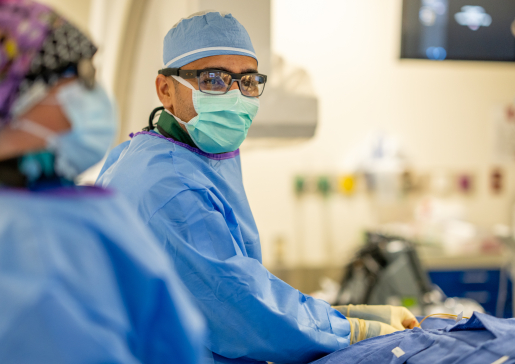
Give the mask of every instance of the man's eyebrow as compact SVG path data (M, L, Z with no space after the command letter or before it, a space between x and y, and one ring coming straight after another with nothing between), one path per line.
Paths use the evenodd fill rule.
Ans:
M220 70L230 73L236 73L231 70L227 69L226 67L220 66L210 66L212 67L207 67L200 70L200 71L213 70L213 69ZM247 69L243 70L239 73L241 74L248 73L257 73L257 70L253 68L249 68Z

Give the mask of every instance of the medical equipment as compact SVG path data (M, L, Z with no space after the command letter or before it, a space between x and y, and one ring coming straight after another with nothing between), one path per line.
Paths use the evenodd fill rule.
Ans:
M511 1L476 0L472 2L466 1L440 0L403 0L401 58L412 58L438 60L506 61L511 62L515 61L515 35L512 31L515 26L515 3Z
M448 298L438 286L433 284L428 274L421 264L415 246L412 242L378 233L368 232L366 236L366 244L345 268L343 280L333 305L357 304L380 305L388 304L397 306L402 305L408 308L417 315L425 315L440 312L448 314L458 314L462 311L469 315L474 311L484 312L483 307L473 299L452 297Z
M434 289L426 272L422 267L413 243L408 241L376 233L368 232L366 236L366 244L356 255L354 259L345 267L344 276L335 305L358 304L380 305L385 304L402 304L412 309L417 308L424 313L424 307L430 303L427 298Z
M469 319L469 317L466 317L461 314L461 315L448 314L444 313L436 313L425 316L422 320L421 319L417 326L420 327L422 326L423 322L427 319L431 317L435 317L448 319L451 318L456 319L456 321L461 321L461 319Z

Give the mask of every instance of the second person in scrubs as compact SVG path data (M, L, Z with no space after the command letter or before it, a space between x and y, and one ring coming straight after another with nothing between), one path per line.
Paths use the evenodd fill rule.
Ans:
M116 116L114 105L100 84L95 82L91 59L97 50L86 36L51 9L41 4L25 0L0 0L0 364L63 363L171 363L200 364L203 347L203 320L188 298L188 294L152 235L120 194L102 188L75 185L73 178L103 158L115 136Z

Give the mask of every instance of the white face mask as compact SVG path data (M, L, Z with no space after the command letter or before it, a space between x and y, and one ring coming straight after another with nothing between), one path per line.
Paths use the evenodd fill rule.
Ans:
M101 160L107 152L115 136L117 118L114 106L103 88L97 85L91 90L83 86L79 81L75 81L61 87L55 97L55 103L59 105L71 124L71 130L64 133L57 133L39 124L27 119L19 119L13 122L12 127L29 133L46 140L48 150L55 154L55 171L57 175L71 180L81 173Z

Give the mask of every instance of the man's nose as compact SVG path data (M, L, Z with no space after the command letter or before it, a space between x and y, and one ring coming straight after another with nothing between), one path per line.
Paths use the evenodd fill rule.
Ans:
M234 89L239 89L239 87L238 82L233 82L229 91L236 90Z

